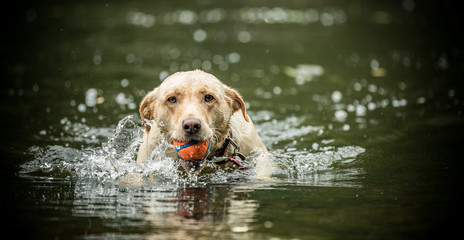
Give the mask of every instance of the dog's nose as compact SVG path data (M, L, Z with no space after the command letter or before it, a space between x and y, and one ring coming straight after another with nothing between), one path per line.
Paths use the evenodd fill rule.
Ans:
M184 131L189 134L194 134L198 133L202 126L201 122L199 119L193 118L189 118L184 120L183 119L182 126Z

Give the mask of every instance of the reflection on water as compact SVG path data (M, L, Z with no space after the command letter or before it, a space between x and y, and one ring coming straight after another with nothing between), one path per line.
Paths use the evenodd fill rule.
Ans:
M89 180L91 181L79 181L75 186L72 214L77 217L97 217L103 219L103 226L111 229L128 228L136 228L159 229L154 235L148 234L147 237L154 237L169 236L169 238L196 237L209 236L212 232L222 237L234 236L234 233L242 233L252 229L251 223L253 222L259 204L254 200L249 199L248 189L244 189L239 186L227 185L222 185L204 187L198 186L177 188L179 187L168 183L160 183L142 188L124 188Z

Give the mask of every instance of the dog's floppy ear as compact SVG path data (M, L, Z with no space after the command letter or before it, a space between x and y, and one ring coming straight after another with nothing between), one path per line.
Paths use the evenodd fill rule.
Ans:
M140 105L139 111L141 119L145 126L145 127L147 134L150 130L150 126L146 123L146 120L153 120L154 118L154 102L156 99L156 95L157 89L155 89L147 94L142 101Z
M249 122L249 118L247 114L244 100L242 98L237 91L231 88L227 87L226 88L226 92L227 100L233 111L234 112L241 110L244 118L247 122Z

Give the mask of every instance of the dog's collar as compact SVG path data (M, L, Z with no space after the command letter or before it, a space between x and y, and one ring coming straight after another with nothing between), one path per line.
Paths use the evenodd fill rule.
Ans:
M246 169L243 165L239 159L243 161L246 159L244 155L240 152L240 148L235 142L232 138L233 137L232 132L230 129L229 134L229 135L225 140L222 146L217 150L215 155L208 157L208 160L217 164L222 164L228 161L232 163L238 167L239 168L246 171ZM234 149L233 153L231 157L226 156L226 151L229 145L231 144Z

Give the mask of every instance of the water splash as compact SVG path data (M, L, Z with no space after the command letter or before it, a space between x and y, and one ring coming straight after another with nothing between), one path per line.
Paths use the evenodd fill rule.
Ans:
M78 149L56 145L48 146L42 148L35 146L29 149L28 154L33 155L33 160L22 165L20 175L37 176L48 175L52 177L68 177L80 179L93 178L103 182L119 180L131 176L135 173L144 178L157 173L162 176L171 177L175 176L171 171L170 175L163 169L168 169L172 168L176 165L173 160L159 154L157 161L148 161L144 164L137 164L135 160L138 148L141 142L142 129L133 120L133 116L131 115L122 119L116 127L112 136L107 139L109 140L101 145L103 147ZM166 144L159 145L166 148ZM162 152L158 148L154 151Z
M232 165L219 165L209 162L200 175L196 176L189 176L180 166L178 161L167 156L166 151L174 147L163 138L146 161L140 164L135 161L139 147L142 141L143 127L135 122L132 115L122 118L115 128L110 138L99 147L91 147L80 149L67 146L52 145L44 147L33 146L29 149L28 154L32 156L32 160L22 165L19 174L23 176L34 177L68 178L84 181L89 178L102 183L131 185L166 184L181 186L187 184L218 184L234 182L250 178L249 173L253 173L255 163L250 160L243 162L244 167L251 172L245 172ZM270 148L273 156L270 160L278 168L274 176L281 179L315 182L314 177L321 176L321 172L333 169L334 164L350 163L354 161L358 155L364 152L363 148L355 146L334 147L329 144L334 140L322 140L318 143L314 143L310 150L300 149L290 142L309 135L320 135L324 128L304 125L303 118L289 117L283 120L266 121L262 122L258 120L256 126L262 137L265 144ZM329 172L329 174L325 174L326 182L338 177ZM349 169L350 173L346 176L360 174L361 170ZM78 129L76 137L80 139L83 133ZM86 129L93 129L86 126L82 126ZM100 131L106 134L107 131Z
M366 172L363 169L351 167L347 168L340 167L340 165L347 165L354 162L357 156L365 152L365 149L358 146L351 146L337 147L327 146L320 148L315 152L296 150L297 149L279 150L273 152L276 163L279 167L279 171L277 174L283 175L288 180L293 180L301 184L302 183L321 186L332 186L336 185L351 186L357 186L357 182L350 182L350 180L360 179L358 177ZM334 165L339 165L339 167L335 169ZM343 185L339 183L343 181Z

